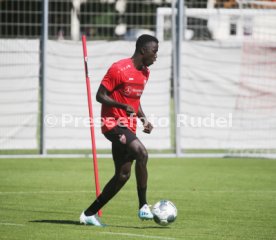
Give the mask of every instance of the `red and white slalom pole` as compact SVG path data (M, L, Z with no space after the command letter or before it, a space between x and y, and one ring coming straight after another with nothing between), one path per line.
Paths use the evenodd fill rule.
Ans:
M87 36L83 35L82 36L83 53L84 59L85 70L86 82L87 89L88 105L89 111L90 125L90 129L92 145L93 165L94 169L94 173L96 189L96 196L98 197L100 194L100 189L98 171L98 167L96 149L95 135L94 126L94 122L93 113L92 102L91 93L90 80L88 70L88 61L87 52L86 37ZM101 210L99 210L98 215L101 216L102 214Z

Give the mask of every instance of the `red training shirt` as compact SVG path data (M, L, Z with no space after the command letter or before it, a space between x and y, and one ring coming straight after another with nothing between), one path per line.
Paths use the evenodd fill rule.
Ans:
M142 94L149 77L149 70L146 66L140 71L136 69L133 63L131 58L126 58L112 64L112 66L108 70L101 83L111 94L109 96L118 102L132 106L137 116L140 103L140 98ZM128 127L131 131L136 132L137 120L136 116L132 117L127 116L126 111L120 108L111 107L104 104L102 104L101 116L102 118L102 132L104 133L110 130L119 124Z

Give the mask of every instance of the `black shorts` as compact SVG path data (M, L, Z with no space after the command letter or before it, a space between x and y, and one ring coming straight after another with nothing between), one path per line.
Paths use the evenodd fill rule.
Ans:
M119 163L119 162L123 163L124 162L131 161L135 159L135 157L131 152L129 148L129 144L134 140L138 138L137 137L135 133L134 133L126 127L118 126L117 126L112 129L104 134L106 138L112 142L112 153L114 161Z

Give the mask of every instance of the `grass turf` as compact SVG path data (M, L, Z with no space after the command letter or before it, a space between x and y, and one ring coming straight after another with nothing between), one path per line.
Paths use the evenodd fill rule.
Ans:
M231 158L227 159L150 159L148 165L149 174L148 193L148 199L151 204L161 199L168 199L174 202L178 209L178 216L177 221L167 227L162 227L152 222L141 222L137 216L137 197L135 183L134 170L130 180L117 196L107 205L103 209L102 221L109 225L104 228L79 225L78 221L81 211L88 206L95 196L91 159L0 159L0 239L19 239L38 240L51 239L65 240L75 239L116 240L155 239L160 240L167 239L171 240L176 239L216 240L231 239L247 240L276 239L276 161L261 159L240 159ZM103 187L113 173L113 164L111 159L99 159L100 182Z

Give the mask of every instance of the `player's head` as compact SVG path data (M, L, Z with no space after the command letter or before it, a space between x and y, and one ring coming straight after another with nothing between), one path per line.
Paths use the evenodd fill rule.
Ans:
M142 57L142 61L145 66L150 66L155 61L157 57L158 45L159 42L157 38L153 36L147 34L143 34L137 39L136 44L136 48L135 52L141 56Z

